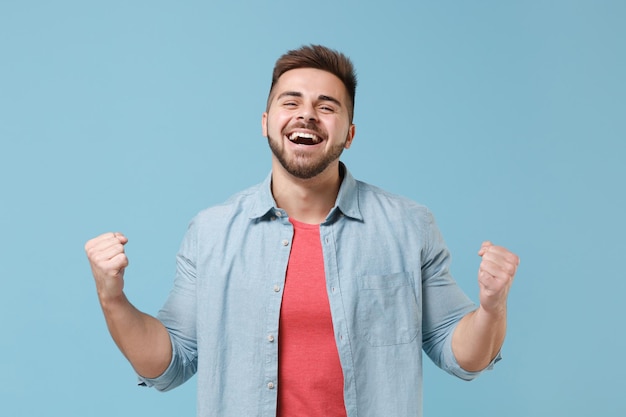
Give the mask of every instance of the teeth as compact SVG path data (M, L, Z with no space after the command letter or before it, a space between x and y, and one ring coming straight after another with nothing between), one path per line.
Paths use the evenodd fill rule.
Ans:
M298 132L294 132L289 136L289 140L294 141L299 137L299 138L310 139L314 141L314 142L318 142L320 141L318 137L314 134Z

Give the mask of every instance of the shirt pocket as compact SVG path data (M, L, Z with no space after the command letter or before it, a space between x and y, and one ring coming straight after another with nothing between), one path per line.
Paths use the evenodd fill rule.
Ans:
M363 276L359 278L359 290L356 313L360 337L364 338L373 346L386 346L411 343L416 337L419 330L420 315L413 284L413 274L409 272L402 272L386 275L375 275Z

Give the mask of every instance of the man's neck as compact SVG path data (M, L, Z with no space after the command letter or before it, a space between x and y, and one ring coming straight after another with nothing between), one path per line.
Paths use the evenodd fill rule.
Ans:
M272 193L278 207L286 211L289 217L304 223L317 224L324 222L330 211L334 206L341 182L339 163L330 165L322 174L310 179L299 179L286 172L282 167L275 164L272 175Z

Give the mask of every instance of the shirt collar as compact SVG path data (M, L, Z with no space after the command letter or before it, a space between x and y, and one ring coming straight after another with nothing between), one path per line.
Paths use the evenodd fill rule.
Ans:
M344 175L335 204L326 218L326 223L335 218L338 214L342 214L348 217L358 220L363 220L359 206L358 189L358 183L351 174L342 162L340 162L340 172ZM256 187L254 194L253 203L250 208L248 216L252 219L260 219L267 216L271 216L277 209L276 204L271 191L271 180L272 176L270 172L263 182Z
M344 164L340 161L340 171L344 177L336 200L335 206L328 215L327 221L331 219L338 209L345 216L361 221L363 220L359 205L359 188L358 183Z

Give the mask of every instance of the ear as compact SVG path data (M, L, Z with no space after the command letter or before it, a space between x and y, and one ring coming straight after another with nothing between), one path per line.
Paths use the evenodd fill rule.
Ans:
M354 138L356 131L356 126L353 124L351 124L349 129L348 133L344 147L345 149L349 149Z
M267 112L263 112L262 117L262 132L263 136L267 138L268 134L267 133L267 119L268 115Z

